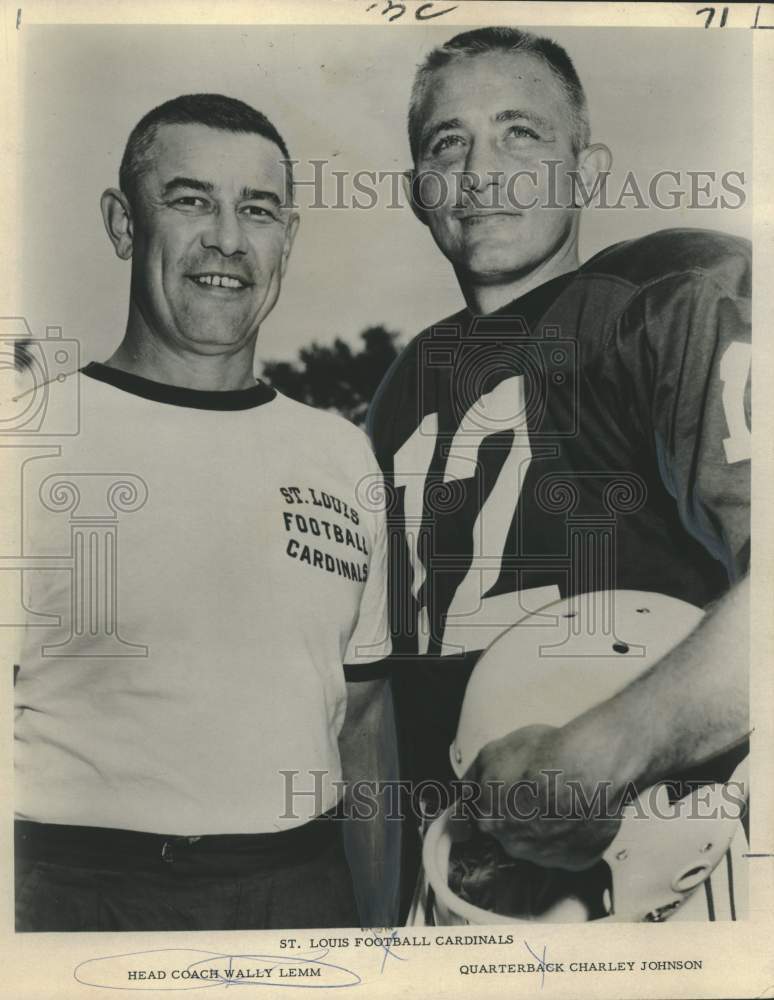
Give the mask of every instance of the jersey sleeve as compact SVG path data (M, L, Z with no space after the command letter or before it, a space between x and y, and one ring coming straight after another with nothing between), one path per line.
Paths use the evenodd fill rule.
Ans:
M677 504L680 518L687 531L724 565L731 582L743 575L749 566L751 433L750 428L751 318L750 274L751 262L748 244L739 240L737 253L724 252L713 265L666 276L642 288L620 317L609 348L626 370L618 373L630 396L630 405L653 453L660 477Z
M345 667L355 667L371 663L388 657L391 652L388 612L386 493L384 480L365 436L363 436L364 466L365 472L358 485L359 508L370 521L372 546L368 566L368 575L362 593L357 622L348 643L344 658Z

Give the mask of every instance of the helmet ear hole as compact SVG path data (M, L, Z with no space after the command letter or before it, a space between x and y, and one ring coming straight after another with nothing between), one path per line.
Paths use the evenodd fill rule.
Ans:
M686 892L694 888L703 882L710 873L710 867L705 864L699 864L686 869L672 880L672 890L680 892Z

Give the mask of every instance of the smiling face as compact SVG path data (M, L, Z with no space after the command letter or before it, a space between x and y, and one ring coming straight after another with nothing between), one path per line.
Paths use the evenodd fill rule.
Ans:
M573 191L568 173L578 165L572 142L572 119L567 99L555 74L539 57L521 53L490 52L457 58L432 73L422 107L422 124L416 166L416 186L427 209L422 213L438 246L455 267L461 282L479 286L511 283L534 270L577 238L577 209L547 207L546 203L571 206ZM560 161L548 167L546 161Z
M255 338L261 322L276 303L296 228L297 216L282 206L288 202L287 177L281 150L261 135L228 132L193 123L159 126L139 179L132 217L131 252L132 262L131 311L138 323L173 350L212 355L237 352Z

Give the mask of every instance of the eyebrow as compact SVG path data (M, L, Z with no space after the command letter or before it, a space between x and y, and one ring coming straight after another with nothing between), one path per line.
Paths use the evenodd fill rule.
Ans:
M255 201L267 200L271 202L277 207L282 207L282 201L278 195L273 191L257 189L248 187L243 187L240 191L240 199L245 200L257 200Z
M524 120L529 121L536 125L540 128L553 131L553 124L547 119L530 111L515 109L509 109L497 113L494 117L494 121L498 123L519 120Z
M164 184L162 193L167 194L176 188L183 187L189 188L211 194L215 186L210 182L187 177L177 176Z
M164 184L162 193L167 194L178 188L187 188L211 195L215 189L212 182L180 176L176 176ZM263 190L245 186L240 190L239 195L240 200L267 200L271 202L277 207L281 207L282 202L279 196L273 191Z
M421 141L422 148L425 148L435 137L440 132L452 129L464 127L462 121L456 117L439 121L426 129L422 134Z

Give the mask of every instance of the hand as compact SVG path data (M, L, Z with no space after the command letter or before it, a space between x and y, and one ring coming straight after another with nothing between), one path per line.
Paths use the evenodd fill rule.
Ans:
M495 836L509 855L544 866L580 870L593 865L618 833L621 818L615 815L619 802L610 783L602 784L605 774L595 774L587 767L588 743L577 737L571 726L558 728L533 724L486 744L464 777L480 786L481 794L472 811L483 831Z

